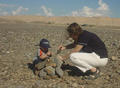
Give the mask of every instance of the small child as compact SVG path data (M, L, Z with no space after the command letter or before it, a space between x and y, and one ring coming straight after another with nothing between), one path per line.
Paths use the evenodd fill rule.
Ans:
M49 76L53 76L53 78L56 74L61 77L63 76L63 72L61 68L62 63L59 59L55 58L57 59L54 59L54 62L52 59L54 58L50 59L50 58L52 55L52 54L49 50L50 46L49 41L46 39L42 39L39 44L39 48L40 47L38 50L36 59L33 61L33 65L34 67L33 68L34 74L40 77L44 77L48 75Z
M51 47L48 40L46 39L41 39L39 45L40 48L38 50L37 55L33 62L34 67L36 63L37 65L38 63L43 61L47 59L50 59L48 58L52 56L52 54L49 50L50 47L51 49Z

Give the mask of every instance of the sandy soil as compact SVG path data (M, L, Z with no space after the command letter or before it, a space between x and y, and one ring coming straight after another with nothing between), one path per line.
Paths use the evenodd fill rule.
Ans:
M65 74L63 78L46 79L42 79L34 75L32 70L28 68L28 63L32 63L32 61L38 48L34 45L40 42L38 41L43 38L47 38L50 42L52 47L51 51L55 53L57 47L60 43L61 38L62 38L64 42L62 43L66 44L64 37L64 29L65 29L67 25L57 25L37 23L24 23L18 22L16 23L0 23L0 88L120 88L120 35L120 27L111 27L107 26L107 27L103 26L105 27L98 26L100 27L94 26L92 26L82 27L86 30L88 30L97 34L105 43L107 47L109 55L109 61L107 66L102 68L101 67L102 74L101 72L101 77L95 80L86 80L82 79L82 76L80 76L76 68L75 68L71 66L72 69L69 69L70 67L68 66L68 70L66 66ZM68 59L67 63L71 63Z

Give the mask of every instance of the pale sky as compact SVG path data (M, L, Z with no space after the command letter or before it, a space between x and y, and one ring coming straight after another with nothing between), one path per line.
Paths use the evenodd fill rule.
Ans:
M120 9L119 11L120 5L119 6L120 0L0 0L0 16L4 16L13 15L11 16L20 15L29 15L46 16L74 16L91 17L102 16L115 17L119 17L120 19Z

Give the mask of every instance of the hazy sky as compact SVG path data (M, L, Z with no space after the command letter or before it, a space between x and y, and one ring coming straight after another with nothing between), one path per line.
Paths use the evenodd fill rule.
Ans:
M0 14L1 16L12 15L30 15L47 16L82 16L86 17L101 16L118 17L120 17L120 0L0 0Z

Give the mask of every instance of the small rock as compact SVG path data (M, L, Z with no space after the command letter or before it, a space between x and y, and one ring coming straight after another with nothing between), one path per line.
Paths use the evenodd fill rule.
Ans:
M36 83L31 87L34 88L39 88L39 87Z
M115 71L119 74L120 74L120 70Z
M117 44L116 43L112 43L113 46L117 46Z
M11 51L12 54L14 51Z
M8 51L5 53L9 54L11 52Z
M42 71L41 69L38 75L40 76L38 77L45 77L47 74L44 70L43 68Z
M33 84L32 88L45 88L45 86L47 86L47 85L45 85L46 83L44 82L44 80L39 80L37 81ZM45 84L44 83L45 83ZM43 87L44 86L44 87Z
M77 83L73 83L72 86L73 88L77 88L78 86L78 84Z
M109 75L105 77L105 79L110 80L111 77Z
M7 74L7 70L6 70L2 72L1 71L0 75L6 75Z
M54 85L51 83L47 86L50 88Z
M61 68L57 67L56 66L55 72L56 70L56 74L60 77L63 77L64 72L63 71Z
M57 67L61 67L61 66L63 63L63 61L57 58L55 58L54 61L56 63Z
M40 62L34 66L36 67L34 68L38 68L36 69L40 70L45 67L46 63L47 60Z
M111 59L114 61L118 59L116 56L112 56Z
M119 46L117 50L120 50L120 46Z
M51 60L50 60L46 62L46 67L49 66L56 67L56 63Z
M80 85L80 88L85 88L85 86L84 85Z
M68 88L67 84L65 83L60 83L54 86L56 87L53 88Z
M20 85L15 88L26 88L24 86Z
M54 76L55 74L55 69L53 67L49 66L47 67L44 68L44 69L47 74L51 76Z

